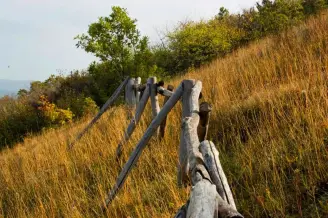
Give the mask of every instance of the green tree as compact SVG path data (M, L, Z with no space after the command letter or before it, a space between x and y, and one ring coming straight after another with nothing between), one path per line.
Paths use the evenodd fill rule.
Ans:
M225 21L214 19L213 20L197 22L189 22L182 24L173 32L168 35L169 41L169 47L172 51L175 60L176 72L184 71L191 67L199 67L203 64L207 63L217 57L221 57L230 52L237 46L243 34L243 32L238 29L228 25Z
M268 0L262 0L262 4L257 3L256 7L258 11L258 16L256 16L256 22L258 22L261 28L262 35L269 33L277 33L288 26L293 25L302 20L304 16L303 11L303 7L300 0L278 0L274 1Z
M100 17L97 22L90 24L87 34L78 35L74 38L78 40L76 47L80 47L86 51L92 53L103 62L111 62L112 69L117 76L121 76L121 78L130 73L128 67L140 41L140 34L136 26L136 20L129 17L127 10L121 7L113 6L112 9L112 13L107 17Z
M228 17L229 16L229 12L228 9L224 8L225 7L220 7L219 12L215 17L217 19L221 20Z
M137 28L135 19L130 18L126 9L115 6L112 9L112 13L107 17L100 17L97 22L93 23L90 25L87 33L76 36L77 42L76 46L81 48L88 52L92 53L101 60L98 62L94 62L90 64L88 71L92 79L92 86L91 91L93 98L97 103L99 105L103 104L117 87L125 76L139 76L145 78L149 76L149 74L154 74L157 70L152 52L149 46L148 38L141 36Z

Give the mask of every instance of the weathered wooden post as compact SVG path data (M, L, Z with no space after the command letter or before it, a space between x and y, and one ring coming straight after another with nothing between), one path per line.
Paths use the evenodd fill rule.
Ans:
M131 119L133 116L136 106L136 96L134 86L136 78L130 78L125 88L125 102L127 106L128 114L128 119Z
M156 77L152 77L148 79L148 84L150 87L150 95L152 111L152 115L153 119L157 116L160 110L160 108L157 93L157 79ZM159 129L157 129L156 132L156 136L160 135L159 134Z
M128 141L140 120L142 114L145 108L150 95L150 86L147 86L141 98L136 110L135 117L131 119L131 121L125 133L124 134L123 138L118 145L116 152L117 158L121 157L123 145L126 141Z
M140 90L136 88L134 88L136 101L136 107L139 103L140 99ZM139 87L141 84L141 78L139 77L138 76L135 80L135 87Z
M160 137L163 138L164 138L165 134L165 130L166 126L167 116L166 116L160 126ZM174 86L170 85L168 85L167 87L167 91L168 90L172 92L174 91ZM164 100L164 104L163 104L164 106L170 97L171 96L165 96Z
M201 89L202 86L200 81L196 81L199 83L197 83L196 84L194 80L184 80L183 82L184 90L182 98L182 119L184 120L185 118L192 117L193 114L197 113L198 113L199 110L198 100ZM178 179L178 186L181 187L182 185L187 186L188 182L188 152L187 148L188 148L186 139L183 134L183 132L181 132L179 151L179 156ZM199 144L199 140L197 136L197 132L194 138L195 142L193 143ZM197 115L197 121L198 119L199 121L199 117L198 114ZM198 120L197 122L197 126L198 124ZM197 127L196 130L197 131Z
M210 112L212 111L212 107L209 103L205 102L202 102L200 105L200 112L199 110L200 121L197 129L198 135L200 142L204 141L206 139L208 131L209 119Z
M112 105L119 96L128 82L129 78L126 78L115 91L112 95L102 107L98 113L84 129L84 130L79 133L75 139L70 145L69 143L68 149L71 149L77 141L81 139L84 134L96 123L107 109L112 106Z
M152 77L148 79L148 84L150 87L150 97L151 99L152 113L154 119L158 114L160 110L158 99L157 92L157 79L156 77Z
M115 185L113 187L109 193L108 196L105 201L105 207L102 208L104 209L108 208L107 207L115 197L119 189L121 188L125 181L128 175L132 168L138 160L143 150L153 135L164 119L181 97L183 92L183 83L181 83L174 93L164 106L157 116L153 120L147 129L145 133L141 139L136 146L136 147L132 153L128 161L124 166L120 174L119 175Z
M217 190L220 190L221 194L227 198L228 200L227 193L223 193L224 188L222 176L217 169L218 164L216 160L211 159L210 152L207 148L216 149L215 146L207 146L206 141L201 144L201 147L197 133L197 129L199 122L199 109L198 100L202 86L200 81L186 80L184 82L183 105L183 119L180 149L179 159L188 163L180 162L181 168L181 174L188 174L193 186L189 203L180 209L176 217L182 218L185 217L190 217L194 218L198 217L203 218L218 218L216 217L228 218L235 217L237 218L244 217L237 212L233 201L231 201L229 205L220 195ZM220 187L217 187L212 181L212 175L218 176L221 180L218 179ZM199 152L202 147L203 153Z

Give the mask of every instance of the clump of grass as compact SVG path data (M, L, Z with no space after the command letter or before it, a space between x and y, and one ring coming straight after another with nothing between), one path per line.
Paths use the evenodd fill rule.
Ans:
M267 38L246 48L241 49L227 57L172 81L175 86L184 78L200 79L203 83L203 92L204 100L212 104L215 109L211 115L209 138L215 142L220 152L221 160L236 200L239 211L247 217L321 217L328 216L328 99L328 84L327 80L328 60L328 15L323 14L297 27L290 30L277 37ZM4 217L94 217L102 215L99 208L109 189L114 183L122 165L115 160L115 149L128 123L124 107L116 107L108 112L100 121L75 147L70 153L66 151L67 139L72 139L85 125L87 120L66 126L60 129L48 131L41 135L27 138L13 149L0 152L0 215ZM152 140L129 177L125 185L111 205L106 215L110 217L171 217L188 199L189 189L178 189L176 183L181 110L179 105L169 115L167 125L167 133L163 141ZM131 140L125 146L123 160L127 159L131 151L142 135L150 121L149 105Z

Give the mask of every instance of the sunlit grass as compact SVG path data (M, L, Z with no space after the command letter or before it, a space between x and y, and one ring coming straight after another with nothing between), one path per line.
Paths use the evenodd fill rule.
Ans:
M223 166L234 194L239 211L247 217L328 217L328 120L328 15L322 15L277 37L267 38L237 51L226 58L218 60L207 66L171 81L176 87L184 78L200 79L203 83L203 100L212 104L214 109L211 115L209 138L214 141L218 148ZM13 149L3 151L0 155L0 217L94 217L101 216L99 208L111 186L114 184L123 162L119 163L115 160L115 149L128 123L124 107L117 107L107 112L91 132L86 135L69 153L66 149L67 143L84 127L89 119L55 130L50 130L40 135L28 138ZM108 210L108 217L172 217L188 198L190 189L178 189L176 183L179 138L181 118L179 105L169 114L166 135L163 141L152 139L126 183ZM125 146L123 159L126 160L150 122L150 112L149 104L141 122L130 140Z

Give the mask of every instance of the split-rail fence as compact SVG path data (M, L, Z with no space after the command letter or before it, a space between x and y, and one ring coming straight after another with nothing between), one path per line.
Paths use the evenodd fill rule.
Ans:
M129 107L129 115L131 120L123 137L117 147L116 156L120 158L124 145L129 139L139 122L148 100L150 98L152 110L152 121L133 151L118 177L115 184L109 192L107 197L104 201L103 209L105 212L126 180L131 170L137 162L143 150L153 136L163 138L165 133L166 118L168 114L181 98L182 102L182 124L179 151L178 182L178 186L187 186L190 180L192 186L190 198L186 204L181 207L175 216L177 218L193 218L197 217L206 218L238 218L243 217L237 210L235 202L226 177L219 159L219 153L212 141L206 141L209 124L209 116L212 109L211 105L206 102L198 103L201 96L202 82L197 80L183 80L176 89L170 85L165 89L163 82L157 82L156 76L148 79L146 84L142 84L140 78L126 78L83 131L77 136L73 142L69 144L68 149L73 149L74 144L92 127L107 109L111 107L120 94L125 90L125 99L126 103ZM163 107L160 109L158 98L158 94L165 96Z

